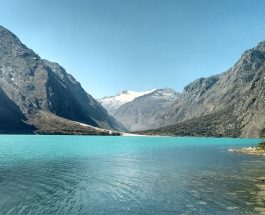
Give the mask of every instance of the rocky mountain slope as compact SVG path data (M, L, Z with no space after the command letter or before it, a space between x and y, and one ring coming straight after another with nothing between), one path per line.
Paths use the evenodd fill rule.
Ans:
M60 124L62 118L66 119L69 126L76 127L75 121L102 128L118 130L125 128L111 116L107 112L93 97L86 93L79 83L59 65L42 59L30 49L29 49L12 33L0 25L0 95L1 99L0 118L0 133L26 133L39 132L43 133L46 127L45 123L37 123L36 118L46 118L45 122L58 120L57 130L52 133L64 133L65 123ZM87 135L93 130L92 128L85 128ZM72 133L69 129L68 133Z
M123 103L123 104L115 106L109 106L105 104L107 103L102 103L105 108L117 119L130 131L135 131L144 130L152 128L156 128L160 126L160 122L164 113L174 101L178 98L178 94L172 89L166 88L164 89L159 89L150 91L129 101Z
M265 41L260 43L255 47L245 52L234 66L227 71L221 74L207 78L201 78L186 86L184 90L176 101L162 118L161 125L165 125L160 129L144 132L151 134L158 134L196 136L217 136L240 137L265 137L265 116L264 112L265 108Z

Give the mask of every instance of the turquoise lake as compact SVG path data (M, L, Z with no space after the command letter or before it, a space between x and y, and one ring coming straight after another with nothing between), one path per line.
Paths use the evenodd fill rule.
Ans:
M0 214L110 214L216 214L258 214L264 212L265 204L265 198L264 185L256 178L265 177L265 157L236 154L228 152L229 148L252 146L256 145L261 140L255 139L201 138L139 137L107 137L85 136L30 136L2 135L0 141Z

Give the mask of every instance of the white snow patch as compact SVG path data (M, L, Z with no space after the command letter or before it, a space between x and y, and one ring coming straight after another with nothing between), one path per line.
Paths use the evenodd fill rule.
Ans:
M109 110L109 111L114 110L118 108L122 105L126 103L130 102L139 97L147 94L151 93L157 89L152 89L154 90L145 91L141 92L126 90L120 92L117 96L105 97L101 99L98 100L105 108Z

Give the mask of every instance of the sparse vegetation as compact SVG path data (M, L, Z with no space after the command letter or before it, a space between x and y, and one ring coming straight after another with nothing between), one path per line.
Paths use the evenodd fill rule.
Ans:
M232 112L233 108L228 108L225 110L221 111L196 118L182 122L177 124L164 127L156 129L148 130L144 131L136 132L135 133L150 135L179 136L196 136L229 137L236 137L240 136L240 122L238 122Z
M88 135L115 136L119 136L122 134L119 132L111 131L104 129L98 129L88 126L83 126L79 124L76 122L66 119L57 116L48 112L42 111L40 111L32 117L27 123L36 125L37 130L35 132L36 134L65 135Z

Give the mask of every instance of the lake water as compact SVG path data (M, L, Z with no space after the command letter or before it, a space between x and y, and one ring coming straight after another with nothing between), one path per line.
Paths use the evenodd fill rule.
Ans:
M0 137L0 214L95 214L215 214L256 214L264 212L265 202L264 185L256 179L265 176L265 157L260 157L231 153L227 151L230 147L252 146L261 141L256 139L196 138L126 137L59 136L13 136L5 135Z

